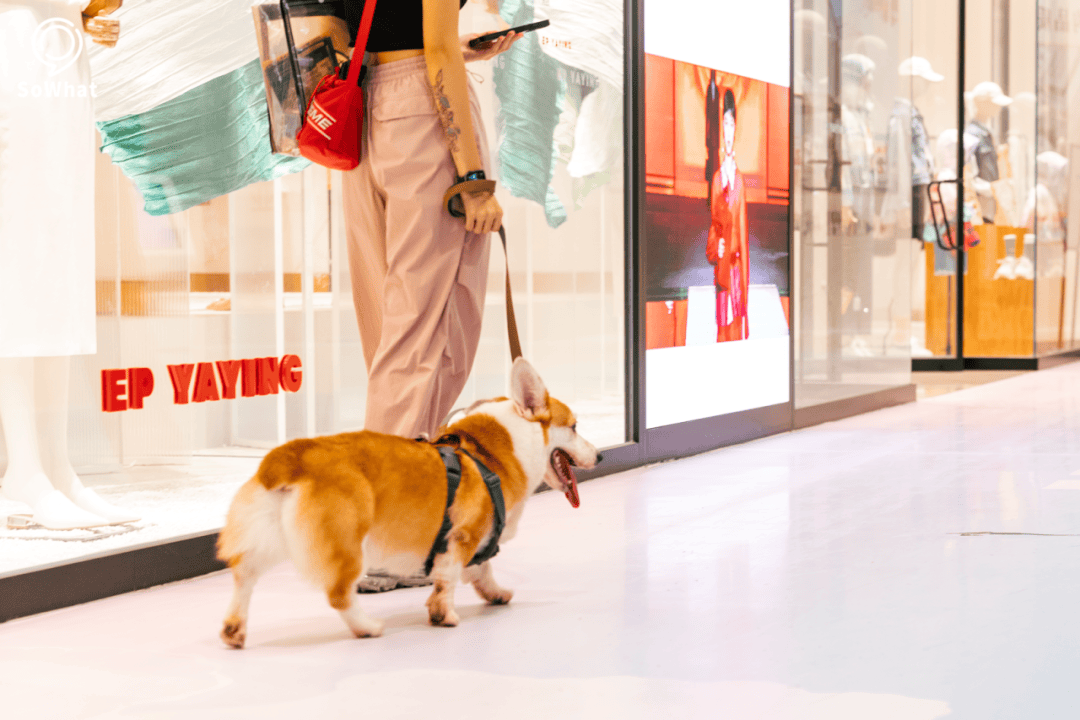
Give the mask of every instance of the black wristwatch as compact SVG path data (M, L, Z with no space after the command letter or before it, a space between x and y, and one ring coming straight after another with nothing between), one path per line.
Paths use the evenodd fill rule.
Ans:
M456 183L460 183L475 180L487 180L484 170L476 170L466 173L466 176L458 176Z

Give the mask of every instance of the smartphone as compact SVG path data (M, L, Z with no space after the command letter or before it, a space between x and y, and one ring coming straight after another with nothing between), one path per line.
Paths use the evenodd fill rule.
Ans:
M492 42L512 32L521 33L532 31L544 28L550 25L550 21L545 19L540 21L496 32L480 35L469 42L469 46L474 49Z

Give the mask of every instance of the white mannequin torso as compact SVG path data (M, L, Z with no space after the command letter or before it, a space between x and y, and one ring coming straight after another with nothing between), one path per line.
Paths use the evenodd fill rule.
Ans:
M37 357L95 353L94 242L94 132L89 64L80 19L85 0L47 1L21 0L17 3L0 0L0 107L4 107L0 162L0 297L0 357Z

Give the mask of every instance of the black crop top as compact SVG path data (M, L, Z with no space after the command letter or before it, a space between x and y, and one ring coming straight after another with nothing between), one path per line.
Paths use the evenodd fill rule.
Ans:
M367 48L367 52L380 52L423 48L422 7L422 0L378 0L376 7ZM349 26L351 42L355 43L364 4L363 0L345 0L346 20ZM460 0L460 7L464 7L466 0Z

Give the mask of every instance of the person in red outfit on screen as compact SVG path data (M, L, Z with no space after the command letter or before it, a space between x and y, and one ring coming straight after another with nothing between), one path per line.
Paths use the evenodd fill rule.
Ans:
M724 154L719 167L713 175L710 186L711 221L705 253L710 263L715 266L717 342L740 340L748 337L747 305L748 294L748 228L744 181L734 158L734 140L736 128L736 111L734 93L728 88L723 95L722 126Z

